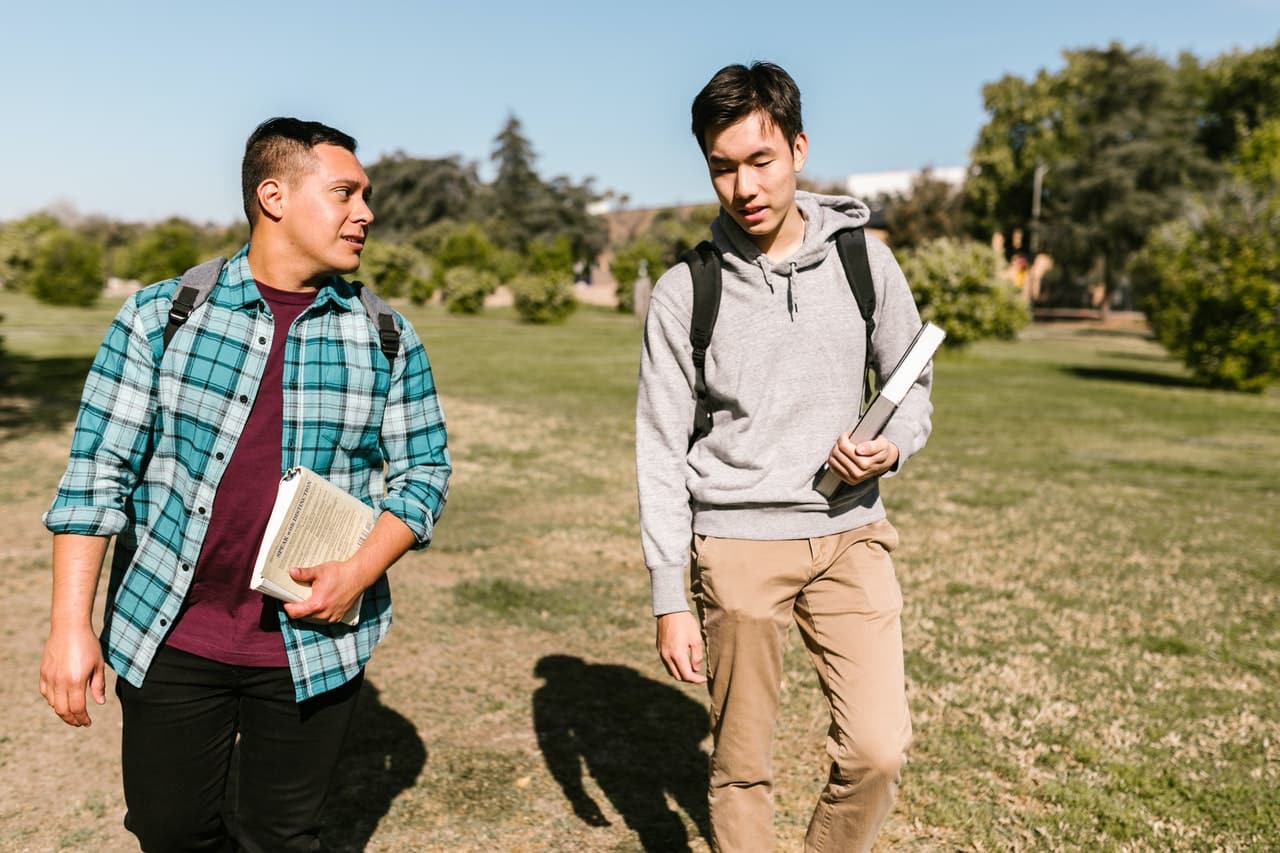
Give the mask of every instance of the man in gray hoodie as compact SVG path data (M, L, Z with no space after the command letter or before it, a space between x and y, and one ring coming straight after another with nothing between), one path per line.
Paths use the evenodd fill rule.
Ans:
M879 478L896 474L930 434L930 368L911 389L881 437L854 446L847 433L857 416L865 372L865 326L835 247L837 233L865 225L870 211L858 200L796 191L796 180L807 155L798 88L776 64L730 65L717 73L693 101L692 124L722 210L710 230L723 267L721 306L704 365L713 429L690 446L695 404L691 343L692 284L688 265L673 266L655 285L646 319L637 404L637 465L642 543L651 581L659 654L672 677L685 682L709 682L713 739L709 799L714 847L722 851L761 851L773 848L772 749L786 633L794 618L812 658L832 714L827 744L832 767L806 835L806 851L868 850L893 806L911 732L905 693L900 617L902 599L890 555L899 542L879 496ZM867 247L876 297L872 346L879 365L895 366L921 324L910 290L889 248L868 236ZM825 462L847 483L829 500L815 489L815 474ZM701 631L685 600L684 573L691 552L691 588L701 619Z

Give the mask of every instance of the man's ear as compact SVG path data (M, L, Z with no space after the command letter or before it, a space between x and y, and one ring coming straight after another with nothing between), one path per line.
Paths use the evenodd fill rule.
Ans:
M260 183L257 188L256 195L259 207L262 213L275 221L280 220L284 214L285 200L285 189L282 182L275 178L268 178Z
M806 134L803 131L797 134L793 147L794 172L798 173L803 169L807 156L808 143Z

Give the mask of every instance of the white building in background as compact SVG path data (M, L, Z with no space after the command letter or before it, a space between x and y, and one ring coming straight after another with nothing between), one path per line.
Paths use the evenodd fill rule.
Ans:
M925 170L917 169L852 174L846 180L846 188L850 195L863 200L870 201L884 195L908 194L914 181ZM958 189L963 183L967 174L966 166L930 168L930 175L935 180L942 181Z

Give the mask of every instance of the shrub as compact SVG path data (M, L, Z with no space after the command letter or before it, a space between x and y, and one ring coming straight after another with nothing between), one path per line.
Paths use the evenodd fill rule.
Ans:
M45 233L36 243L31 274L31 291L37 299L51 304L75 306L90 306L96 301L104 285L103 254L101 247L94 241L68 228L59 227Z
M635 283L638 279L642 262L651 281L655 281L664 270L664 252L662 246L656 240L642 237L631 242L619 250L610 265L610 270L617 284L617 310L624 313L632 313L635 309Z
M577 306L571 283L566 277L526 273L515 277L509 284L513 294L516 310L525 321L535 323L550 323L563 321Z
M201 261L199 234L193 225L180 219L172 219L140 232L121 249L116 265L116 273L125 278L150 283L178 276Z
M422 292L429 279L428 263L424 255L413 247L369 238L361 254L360 276L376 293L385 298L395 298ZM426 294L429 299L430 289L427 285Z
M1280 375L1280 192L1263 193L1240 183L1222 188L1212 199L1195 205L1185 217L1157 228L1131 269L1138 294L1158 340L1182 360L1199 380L1213 387L1259 392Z
M457 314L474 315L482 312L485 298L498 287L498 279L493 273L464 266L449 269L444 276L443 296L448 311Z
M951 346L960 346L985 338L1012 338L1029 320L1028 308L1018 288L999 276L999 256L991 247L978 241L939 238L902 253L902 268L911 288L922 318L943 328L947 335L946 343Z

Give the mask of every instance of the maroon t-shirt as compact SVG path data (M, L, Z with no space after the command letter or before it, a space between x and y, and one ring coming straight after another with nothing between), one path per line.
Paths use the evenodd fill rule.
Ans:
M281 473L284 346L293 321L314 302L316 291L286 292L256 282L273 315L274 332L261 383L246 425L237 442L215 496L208 530L184 605L165 643L172 647L207 659L238 666L288 666L288 662L281 636L277 600L248 589L253 566L274 501Z

